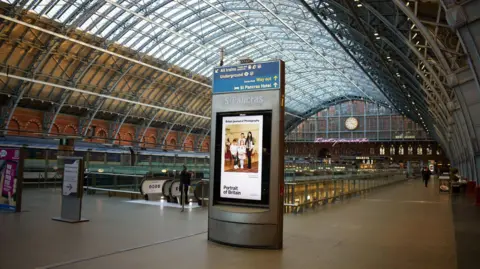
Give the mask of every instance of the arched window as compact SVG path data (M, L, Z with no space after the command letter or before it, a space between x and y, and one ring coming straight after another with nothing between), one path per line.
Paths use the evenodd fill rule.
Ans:
M8 134L11 135L19 135L20 133L20 126L19 122L15 119L11 119L8 126Z
M408 147L408 155L413 155L413 148L410 144Z
M184 145L184 150L189 151L193 150L193 141L191 140L187 140Z
M172 138L173 139L170 139L168 146L169 149L174 149L176 148L176 144L177 144L176 140Z
M64 134L71 135L75 135L76 133L76 132L75 128L71 125L67 125L64 130Z
M120 133L118 133L115 139L114 144L121 144L122 137L121 137Z
M428 145L427 150L427 155L432 155L432 150L431 145Z
M51 129L50 133L54 135L58 135L60 133L60 129L57 124L54 123Z
M399 148L399 155L404 155L404 149L403 145L400 145Z
M395 155L396 154L395 150L395 146L392 144L390 147L390 155Z
M156 137L152 135L153 136L149 136L144 138L146 143L145 144L146 147L151 146L149 147L154 147L156 143Z
M421 145L420 144L417 148L417 155L423 155L423 149Z
M385 155L385 147L382 145L381 144L380 151L380 155Z
M40 123L34 120L32 120L28 122L25 128L27 132L27 135L32 136L39 136L41 131L41 127Z
M106 143L107 134L105 130L100 130L99 132L98 130L97 136L98 136L101 143Z

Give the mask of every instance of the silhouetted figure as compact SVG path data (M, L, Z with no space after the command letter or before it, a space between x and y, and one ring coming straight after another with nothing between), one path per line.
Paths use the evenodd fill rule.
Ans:
M188 204L188 189L191 182L190 181L190 175L187 171L187 167L184 165L180 175L180 185L181 199L180 199L182 207L182 211L183 213L184 209L185 204Z
M428 187L428 183L431 175L431 171L426 167L424 167L422 171L422 177L425 184L425 187Z

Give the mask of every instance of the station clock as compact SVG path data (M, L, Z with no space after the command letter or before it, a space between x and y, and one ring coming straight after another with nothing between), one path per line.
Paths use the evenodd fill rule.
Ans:
M355 130L358 126L358 120L354 117L350 117L345 120L345 127L349 130Z

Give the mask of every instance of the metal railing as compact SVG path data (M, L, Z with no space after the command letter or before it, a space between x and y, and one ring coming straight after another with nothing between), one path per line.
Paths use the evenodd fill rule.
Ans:
M367 175L352 175L347 177L332 179L326 179L302 181L290 182L285 182L284 199L284 207L286 213L295 212L302 212L309 208L324 204L330 203L366 193L376 188L389 185L398 182L406 180L404 173L387 173L379 173Z

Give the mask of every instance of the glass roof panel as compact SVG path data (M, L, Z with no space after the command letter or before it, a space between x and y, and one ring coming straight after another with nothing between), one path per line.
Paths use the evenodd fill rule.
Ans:
M359 96L372 100L387 102L382 93L301 4L300 2L284 0L235 0L223 1L215 0L189 0L181 1L159 0L105 0L101 7L94 1L77 1L73 4L69 1L61 0L52 7L48 7L51 1L40 1L38 5L31 6L38 13L44 11L46 16L63 22L73 14L84 16L91 6L96 5L94 12L79 28L116 41L135 50L141 50L161 60L167 60L172 64L191 70L210 78L213 65L219 64L218 51L222 46L226 52L225 65L235 65L240 57L250 57L257 61L266 61L274 59L283 59L286 63L287 74L286 105L288 109L302 113L314 108L335 97L350 96ZM82 3L89 6L77 10ZM34 1L28 1L26 6L30 6ZM326 24L333 23L327 19Z

